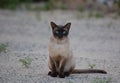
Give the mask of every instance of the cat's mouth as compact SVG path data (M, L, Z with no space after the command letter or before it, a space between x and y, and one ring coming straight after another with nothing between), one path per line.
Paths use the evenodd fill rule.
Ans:
M63 37L55 37L60 40L64 40L66 38L62 36Z

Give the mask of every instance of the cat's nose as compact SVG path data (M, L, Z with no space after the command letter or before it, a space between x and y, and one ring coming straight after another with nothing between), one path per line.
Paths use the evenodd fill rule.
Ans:
M63 38L63 36L61 35L57 36L60 38Z

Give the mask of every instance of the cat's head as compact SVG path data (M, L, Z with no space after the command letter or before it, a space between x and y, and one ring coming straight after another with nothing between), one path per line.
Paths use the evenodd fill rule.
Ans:
M58 25L53 22L51 22L51 25L53 36L58 39L62 39L67 37L69 33L69 28L70 30L71 23L67 23L67 24L63 26L64 25Z

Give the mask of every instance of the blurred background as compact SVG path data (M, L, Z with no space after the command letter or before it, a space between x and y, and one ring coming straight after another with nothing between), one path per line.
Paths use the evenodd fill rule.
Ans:
M86 17L87 14L87 17L98 17L98 18L100 17L109 16L113 18L116 18L120 16L120 0L0 0L0 8L3 9L15 10L26 11L24 10L31 11L36 11L38 12L43 11L60 10L64 11L67 10L72 11L74 10L80 12L80 13L77 18ZM86 12L88 13L85 13Z
M23 10L27 9L28 10L38 10L42 11L43 9L43 11L48 10L58 9L65 10L65 9L72 10L77 10L82 12L83 11L89 10L100 11L106 14L106 13L117 12L119 15L120 11L120 0L0 0L0 8L3 9L10 9L14 10L18 9Z

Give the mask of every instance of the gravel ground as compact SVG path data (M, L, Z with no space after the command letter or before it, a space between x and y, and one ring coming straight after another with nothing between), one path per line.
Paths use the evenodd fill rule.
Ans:
M88 19L88 18L79 19L77 18L77 14L74 10L73 12L69 11L58 11L60 10L45 12L36 12L16 11L0 10L0 43L6 43L8 44L7 51L6 53L0 53L0 83L120 83L120 29L120 18L116 19L108 18L108 17L97 19L99 18L92 18ZM76 68L90 68L89 64L93 65L94 63L95 65L94 69L95 68L107 70L108 74L73 74L63 79L57 77L55 78L51 77L47 75L48 71L49 71L47 63L48 51L47 47L48 47L49 38L51 33L50 25L50 21L54 21L58 24L64 24L68 22L71 22L72 24L70 32L70 39L72 50L73 48L74 55L76 59ZM18 60L26 58L24 57L29 57L32 61L28 68L22 65L22 63ZM97 82L94 81L97 80Z

